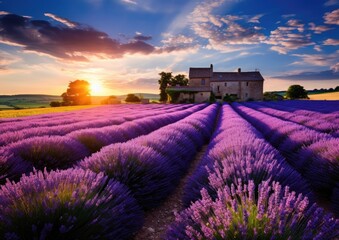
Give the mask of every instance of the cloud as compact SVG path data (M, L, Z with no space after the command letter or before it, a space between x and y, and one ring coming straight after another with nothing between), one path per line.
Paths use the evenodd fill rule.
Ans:
M146 36L139 32L136 32L136 35L134 36L134 40L141 41L147 41L152 39L152 36Z
M285 26L280 26L271 32L268 40L264 42L270 45L274 45L270 49L277 52L281 54L286 54L290 51L298 49L305 46L314 45L314 42L312 42L310 34L304 34L304 25L299 21L294 19L290 19Z
M284 19L288 18L291 18L296 16L296 14L286 14L281 16L283 17L281 18L286 18Z
M10 45L22 47L24 51L47 55L60 59L74 61L87 61L94 57L101 59L108 58L120 58L127 54L135 54L137 53L145 55L155 53L153 54L182 50L182 46L178 49L174 47L168 48L156 47L145 42L146 40L150 40L151 36L136 35L135 37L124 42L112 38L105 33L90 27L79 24L75 25L52 25L50 22L42 20L33 20L29 18L13 14L0 15L0 38L1 42ZM67 21L58 17L59 21ZM67 20L68 24L71 21Z
M327 26L321 25L317 26L312 22L310 23L309 24L309 30L314 31L314 33L318 34L322 34L320 33L333 29Z
M324 17L325 21L326 24L330 24L339 25L339 9L338 9L334 10L335 11L325 13Z
M315 50L319 52L321 52L322 51L321 46L317 45L314 46L314 50Z
M339 78L339 72L332 70L326 70L328 71L314 72L303 72L296 74L289 74L278 76L273 76L272 78L284 79L291 80L338 80Z
M0 50L0 71L8 70L9 66L12 64L17 62L21 60L20 58L9 53L4 51Z
M333 68L338 64L339 54L339 50L336 51L336 52L329 54L293 54L293 56L298 57L302 60L291 63L294 65L309 65L326 67Z
M339 1L337 0L327 0L329 1L325 2L324 6L331 6L338 5L339 3Z
M137 5L137 2L132 0L121 0L121 2L128 4Z
M215 0L211 0L203 2L195 7L189 17L189 23L191 28L196 35L208 41L207 48L218 50L224 49L228 52L233 48L236 52L245 48L238 45L249 45L258 44L265 40L265 36L258 31L262 28L253 24L254 23L259 23L259 19L264 15L260 14L253 16L230 15L220 16L212 13L226 3L229 4L235 1ZM229 46L234 45L236 46Z
M330 39L332 38L328 39L324 41L324 45L331 45L335 46L339 45L339 40L337 39Z
M59 22L62 23L70 28L74 28L78 25L77 24L65 18L60 17L55 15L56 14L49 13L45 13L44 15L53 19L54 20Z

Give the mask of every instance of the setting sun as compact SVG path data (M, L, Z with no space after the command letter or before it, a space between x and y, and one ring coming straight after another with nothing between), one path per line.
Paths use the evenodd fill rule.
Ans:
M97 81L92 81L94 82L90 82L90 88L92 97L93 96L101 96L105 95L106 91L106 90L103 86L101 82Z

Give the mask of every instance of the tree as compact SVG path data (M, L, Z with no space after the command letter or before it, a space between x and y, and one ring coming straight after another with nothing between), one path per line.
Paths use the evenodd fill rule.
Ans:
M58 101L51 101L50 104L51 107L60 107L62 103Z
M161 76L158 82L160 85L159 90L160 88L160 101L163 102L167 102L168 100L168 96L166 90L167 87L170 86L187 86L188 84L188 80L185 75L181 74L175 75L177 76L172 76L172 72L162 72L158 74Z
M133 94L128 94L125 100L126 102L137 103L135 102L140 102L141 101L139 97Z
M161 72L160 74L159 72L160 78L158 81L158 82L160 85L159 90L160 88L160 102L166 102L168 99L166 91L167 86L170 84L172 77L172 72Z
M286 93L286 97L290 99L297 99L304 98L308 98L307 93L303 86L299 85L291 85L288 89Z
M181 74L179 74L171 78L170 85L171 86L187 86L188 84L188 80L185 75Z
M63 99L63 105L86 105L91 104L90 91L90 85L87 81L83 80L76 80L74 81L69 83L68 87L66 92L65 92L61 95Z

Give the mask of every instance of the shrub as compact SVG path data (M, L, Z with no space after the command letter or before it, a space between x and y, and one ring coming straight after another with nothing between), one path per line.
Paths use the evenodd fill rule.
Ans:
M52 101L51 103L50 101L50 106L53 107L60 107L61 106L61 102L57 101Z
M94 154L90 157L85 159L78 164L78 166L84 169L89 169L97 173L102 172L111 178L119 181L127 186L138 201L145 209L149 209L159 205L162 200L174 189L171 179L178 177L176 172L172 169L169 166L167 158L161 155L149 147L143 147L138 145L127 143L123 144L118 144L110 145L104 148L99 152Z
M47 170L56 169L65 169L72 166L76 162L82 159L89 154L86 148L80 143L72 138L57 136L50 137L47 136L43 137L36 137L14 143L3 149L3 158L5 158L3 165L9 167L9 175L16 179L23 173L27 173L31 171L35 168L41 170L47 167Z
M288 187L282 188L279 183L266 181L261 183L258 187L258 193L255 192L256 187L253 181L249 181L248 185L244 184L239 180L237 184L230 187L226 186L218 191L218 196L215 201L209 196L206 190L202 190L202 200L193 203L191 207L177 214L175 223L171 225L167 233L167 240L178 239L182 240L201 239L334 239L337 235L337 230L339 226L339 221L331 216L324 214L324 210L316 207L316 205L309 206L308 199L300 194L296 196L295 192L290 192ZM254 198L258 194L258 201Z
M17 184L9 182L1 187L0 196L0 239L7 239L126 239L142 226L143 218L143 212L125 186L114 180L109 180L102 174L96 174L90 171L86 171L79 169L69 169L67 170L47 172L35 172L23 177Z

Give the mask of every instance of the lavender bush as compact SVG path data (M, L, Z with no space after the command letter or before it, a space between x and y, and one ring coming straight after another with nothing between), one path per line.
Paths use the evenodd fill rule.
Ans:
M86 171L79 169L68 169L68 170L45 172L35 172L23 177L18 183L13 183L9 182L0 188L0 239L127 239L142 226L143 218L143 213L136 201L130 194L128 190L125 186L114 180L110 180L102 174L96 174L90 171Z
M161 155L152 149L128 143L122 144L115 144L107 146L100 151L85 159L77 164L80 168L92 170L94 172L98 173L102 172L110 178L117 180L126 185L131 191L133 195L143 207L145 209L149 209L158 205L174 188L174 187L170 179L177 178L177 174L174 169L169 167L167 158Z
M210 197L205 189L202 190L202 199L194 203L187 209L176 215L176 221L169 227L166 238L167 240L218 239L335 239L338 235L339 220L330 215L326 215L323 209L319 208L314 205L310 206L308 199L300 194L296 196L295 192L290 192L288 187L283 188L279 183L275 182L265 181L259 184L258 189L258 198L256 199L255 185L252 180L247 184L243 184L239 178L237 185L226 186L218 191L218 195L215 201Z
M86 149L82 144L75 140L67 137L40 137L32 138L12 144L3 149L1 155L5 160L0 162L1 166L8 169L8 175L12 177L12 179L16 179L21 176L21 174L30 172L35 168L41 170L45 168L49 170L54 169L65 169L71 167L76 162L82 159L90 153Z

